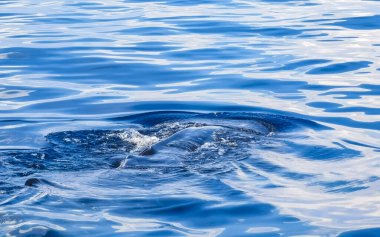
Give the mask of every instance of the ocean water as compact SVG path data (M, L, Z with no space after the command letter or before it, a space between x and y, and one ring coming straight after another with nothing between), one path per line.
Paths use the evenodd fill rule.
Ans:
M77 0L0 0L0 236L38 237L99 236L316 236L363 237L380 236L380 2L375 0Z

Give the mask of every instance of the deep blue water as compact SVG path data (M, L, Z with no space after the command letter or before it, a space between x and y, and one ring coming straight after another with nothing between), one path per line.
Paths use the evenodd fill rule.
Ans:
M61 1L17 0L0 0L0 236L59 236L299 236L318 236L363 237L380 236L380 2L375 0L195 0L65 0Z

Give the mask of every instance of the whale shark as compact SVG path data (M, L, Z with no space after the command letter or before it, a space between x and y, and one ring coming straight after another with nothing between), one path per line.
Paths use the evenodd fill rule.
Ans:
M275 134L302 127L318 129L324 129L322 125L311 121L287 116L268 114L232 112L212 113L178 112L161 111L110 118L109 120L118 124L125 124L125 128L109 130L102 130L98 129L90 130L58 131L46 135L46 145L40 149L22 150L6 150L0 151L2 165L7 168L2 175L7 176L26 177L25 186L34 187L48 182L33 178L33 174L48 171L66 171L112 169L116 168L123 169L143 169L151 167L158 168L183 167L195 165L199 167L208 162L214 162L222 163L229 159L242 159L250 156L249 148L262 139L268 139ZM4 183L4 190L15 190L11 184Z

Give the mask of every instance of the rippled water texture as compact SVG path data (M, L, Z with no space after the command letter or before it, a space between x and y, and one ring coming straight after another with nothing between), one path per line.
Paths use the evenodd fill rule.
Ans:
M231 236L380 236L380 2L376 0L218 0L99 0L77 1L1 0L0 9L0 236Z

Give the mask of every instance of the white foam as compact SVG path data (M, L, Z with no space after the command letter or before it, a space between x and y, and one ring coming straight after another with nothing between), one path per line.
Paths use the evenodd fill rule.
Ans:
M126 130L121 133L118 134L121 139L128 142L133 144L136 147L132 150L135 151L139 151L143 149L144 148L149 147L158 142L159 140L159 138L155 136L150 136L141 134L141 133L134 129L128 129L130 130Z

